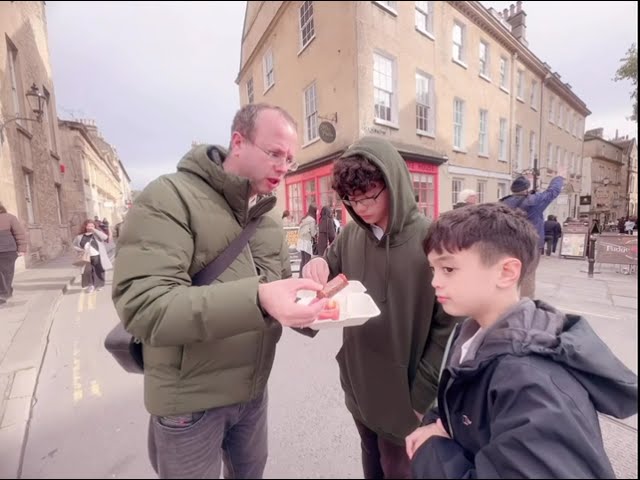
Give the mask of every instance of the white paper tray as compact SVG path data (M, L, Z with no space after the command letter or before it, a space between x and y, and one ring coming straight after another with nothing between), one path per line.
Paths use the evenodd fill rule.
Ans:
M340 304L340 316L339 320L317 320L308 326L316 330L320 330L328 328L338 328L358 326L363 324L370 319L379 315L380 311L371 297L365 293L366 289L360 282L354 281L350 281L348 286L332 298ZM300 299L300 303L307 304L311 302L315 296L315 291L310 295L306 294L300 295L299 291Z

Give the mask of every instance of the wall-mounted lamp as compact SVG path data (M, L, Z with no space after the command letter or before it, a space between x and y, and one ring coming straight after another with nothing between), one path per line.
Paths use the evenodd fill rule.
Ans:
M4 121L0 121L0 144L3 143L3 132L5 127L9 124L16 121L28 121L41 122L45 106L47 99L44 94L42 94L34 82L29 90L25 95L27 98L31 109L35 116L35 118L22 117L18 116L11 117Z

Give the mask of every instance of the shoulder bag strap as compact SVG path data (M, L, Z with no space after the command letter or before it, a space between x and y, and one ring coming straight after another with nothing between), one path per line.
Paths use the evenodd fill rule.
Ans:
M192 285L197 286L209 285L218 278L220 274L226 270L242 251L257 229L258 223L261 217L257 217L249 222L239 236L234 239L222 253L194 276L192 280Z

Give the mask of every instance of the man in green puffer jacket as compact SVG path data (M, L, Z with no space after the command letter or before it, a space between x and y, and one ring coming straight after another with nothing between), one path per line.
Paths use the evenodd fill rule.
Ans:
M269 195L256 201L256 196L270 194L282 180L287 171L296 167L293 159L298 143L295 121L284 111L266 104L244 106L235 116L229 153L221 147L206 145L196 146L181 159L176 173L159 177L145 188L128 214L118 243L113 285L113 300L126 330L143 341L145 406L150 413L149 450L151 463L161 478L218 478L223 461L228 478L262 478L267 456L267 404L266 387L282 326L302 326L312 322L324 305L324 301L309 307L294 303L298 289L320 290L321 286L307 279L279 279L290 274L283 230L268 213L277 200ZM256 234L232 264L210 286L192 287L191 278L224 251L250 220L261 216Z
M419 425L419 420L436 397L439 370L447 341L455 320L445 313L437 301L431 283L432 275L422 249L422 243L428 230L429 220L418 211L411 178L405 162L393 145L384 139L365 136L350 147L334 165L333 187L341 198L354 221L347 224L322 258L312 259L304 269L303 276L325 284L328 278L343 272L349 279L362 282L382 313L361 326L344 329L342 347L337 356L346 405L352 415L361 438L362 460L365 478L410 478L410 466L403 439Z

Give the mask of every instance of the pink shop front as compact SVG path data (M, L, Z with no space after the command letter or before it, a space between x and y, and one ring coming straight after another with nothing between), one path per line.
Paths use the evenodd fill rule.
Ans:
M337 195L331 188L333 161L322 165L289 175L285 180L286 192L286 207L292 215L292 223L297 225L306 213L309 206L315 204L318 208L318 216L322 206L329 206L336 210L336 216L343 225L348 219L348 214ZM438 164L415 160L403 155L410 172L417 203L420 211L430 218L436 218L439 212L439 179Z

